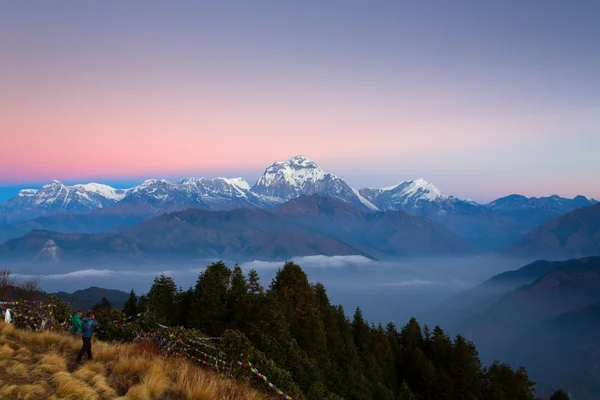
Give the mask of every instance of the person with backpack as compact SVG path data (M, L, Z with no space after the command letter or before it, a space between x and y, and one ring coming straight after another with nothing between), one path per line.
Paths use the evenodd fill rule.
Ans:
M81 363L83 354L87 352L88 361L92 360L91 342L94 331L98 324L94 317L93 313L90 309L87 313L87 317L82 319L81 323L82 327L82 338L83 344L82 348L79 353L77 359L77 363Z

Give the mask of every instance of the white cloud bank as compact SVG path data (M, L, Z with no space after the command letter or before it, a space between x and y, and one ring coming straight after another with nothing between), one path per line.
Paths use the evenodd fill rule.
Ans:
M53 280L70 279L92 278L103 277L133 276L154 276L159 274L162 272L151 271L152 272L134 271L118 271L105 269L101 270L95 269L88 269L86 270L80 270L66 273L42 275L28 275L16 274L13 276L17 279L27 279L36 278ZM172 271L165 271L163 272L166 276L172 274Z
M297 257L290 260L302 267L319 268L340 268L352 266L356 266L375 265L380 263L365 257L356 255L348 256L332 256L316 255L314 256ZM282 267L286 263L283 261L274 262L266 261L260 261L256 260L239 265L244 269L276 269Z

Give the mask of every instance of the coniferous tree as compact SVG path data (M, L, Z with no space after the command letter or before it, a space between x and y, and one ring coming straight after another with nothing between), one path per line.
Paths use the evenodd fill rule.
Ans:
M173 293L173 306L169 317L174 324L197 328L211 336L223 336L221 344L232 358L249 360L285 391L289 389L296 399L314 398L332 400L346 399L353 400L463 400L468 399L491 400L533 400L534 386L523 368L515 370L504 364L495 364L483 370L475 346L460 335L453 342L438 325L431 331L426 325L422 328L414 317L398 332L393 322L386 326L369 324L358 307L351 322L341 306L331 306L325 287L319 283L311 285L304 271L295 263L286 263L277 273L267 291L262 289L257 271L250 271L247 281L238 265L231 270L220 261L211 265L200 275L194 289L176 291L165 277L157 277L149 295L150 305L160 298L159 293ZM143 295L138 302L144 307ZM189 310L187 318L182 310Z
M179 326L183 326L189 328L190 326L188 319L188 314L191 307L194 295L194 291L191 286L186 292L180 287L175 295L174 302L174 309L172 315L172 325Z
M554 392L550 398L550 400L569 400L571 399L569 395L562 389L558 389L558 390Z
M249 293L252 295L260 295L264 294L264 289L261 284L260 282L260 278L256 270L252 269L249 271L248 278L248 285Z
M395 364L395 357L392 345L386 331L380 323L373 333L373 348L372 348L379 371L379 380L383 386L396 393L398 389L397 381L397 374Z
M113 310L110 301L104 296L100 303L97 304L92 307L91 310L99 324L105 325L109 322L122 318L122 314L120 310Z
M472 398L477 396L481 391L481 383L478 374L481 369L481 365L477 352L473 343L468 341L460 335L455 338L452 354L452 359L449 364L450 368L450 376L454 384L455 398Z
M176 286L174 280L162 274L155 278L152 286L147 296L148 298L148 307L153 317L158 323L167 325L171 323L174 301L176 293Z
M149 312L149 303L147 295L141 295L138 300L138 310L145 313Z
M415 394L419 397L420 393L416 390L421 386L417 386L419 378L417 371L413 366L415 363L415 353L417 349L421 353L423 353L423 337L421 327L415 318L411 318L407 324L400 330L399 338L400 356L396 363L398 367L398 374L405 379ZM423 357L417 361L421 363L425 360L429 361L424 353Z
M195 287L192 305L189 315L189 321L191 326L199 329L211 336L218 336L222 334L226 328L227 322L227 298L231 275L231 271L223 262L219 261L208 266L204 272L200 274Z
M311 357L317 359L321 362L326 362L326 340L325 331L316 306L314 292L304 271L295 263L287 262L282 269L279 269L269 288L276 296L276 300L282 305L282 309L290 326L290 331L298 343L307 353Z
M413 352L410 363L412 371L407 380L409 385L415 394L419 399L432 399L436 398L437 378L436 370L432 363L427 358L421 349L422 348L415 348Z
M361 309L357 307L354 314L352 324L352 333L359 357L364 375L369 383L369 390L374 396L377 394L375 389L382 373L372 352L373 341L372 340L372 329L364 319L362 313Z
M132 288L130 294L124 305L123 311L126 316L131 316L135 315L139 312L137 302L138 300L135 292Z
M233 270L231 276L231 284L227 294L227 324L230 329L237 329L243 332L246 332L247 323L247 319L249 312L250 295L247 283L242 270L237 264Z
M483 388L481 397L485 400L501 400L510 398L516 400L534 400L534 383L530 381L524 369L520 368L515 372L509 365L502 363L494 362L484 373Z

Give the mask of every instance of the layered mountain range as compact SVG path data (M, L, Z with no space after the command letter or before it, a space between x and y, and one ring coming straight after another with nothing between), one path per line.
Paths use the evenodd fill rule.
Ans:
M514 271L509 271L495 276L466 293L446 301L439 313L449 316L449 302L454 309L450 318L446 318L444 324L451 327L450 331L461 332L475 341L483 362L498 358L513 365L524 365L533 380L537 382L538 394L547 395L560 387L569 388L574 398L585 400L597 399L600 392L600 383L597 373L599 366L600 345L597 338L600 333L600 257L586 257L557 262L538 261Z
M335 175L324 171L314 162L302 155L288 160L271 164L253 186L241 178L189 178L178 181L150 179L131 189L117 189L96 183L68 186L55 180L39 189L23 189L18 195L0 204L0 242L16 238L37 230L52 231L65 234L121 234L124 229L165 214L191 209L203 210L209 212L231 212L235 210L249 210L264 211L263 218L271 218L271 214L282 215L300 207L297 202L286 209L285 205L294 200L312 196L333 199L328 207L336 209L336 217L354 215L354 219L345 218L333 225L324 213L317 217L298 215L295 222L310 235L323 235L336 240L349 240L342 227L348 224L365 227L374 233L374 225L390 230L388 219L413 217L414 226L429 230L428 237L433 240L434 232L459 239L464 243L480 251L498 250L512 244L536 227L573 210L594 205L598 201L582 196L568 199L555 196L535 199L513 194L485 205L444 194L432 184L422 179L407 181L382 189L365 188L357 190ZM374 241L363 238L356 248L367 254L386 254L385 245L373 251ZM408 235L402 240L407 241L419 235ZM307 221L314 222L307 227ZM448 247L448 242L440 245Z
M245 208L216 211L192 209L163 214L132 226L119 229L113 233L61 233L45 230L34 230L21 237L12 239L0 245L0 258L48 260L62 260L89 257L149 258L166 257L222 258L244 260L285 260L299 256L327 255L356 255L374 259L402 256L437 255L458 255L472 253L475 249L471 244L442 226L426 218L412 215L403 211L369 212L332 197L313 195L293 199L270 211Z

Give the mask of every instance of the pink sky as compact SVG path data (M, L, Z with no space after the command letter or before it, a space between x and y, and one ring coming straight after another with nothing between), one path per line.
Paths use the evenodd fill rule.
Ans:
M203 175L241 175L254 180L268 164L302 153L355 186L383 186L418 177L428 179L447 193L486 200L514 192L540 196L555 193L570 197L581 194L600 198L600 162L595 149L600 149L598 80L590 80L595 62L584 49L569 48L569 58L528 38L527 17L512 28L524 30L519 40L505 35L501 19L492 38L490 20L465 33L458 18L454 30L427 34L408 18L403 25L383 14L376 25L361 20L364 14L313 14L332 23L312 26L310 30L287 14L279 20L242 20L225 10L211 10L220 23L210 27L171 10L135 17L135 9L110 14L75 8L62 14L50 8L34 17L16 5L0 17L0 47L7 56L0 66L0 185L24 185L52 180L113 181L117 179ZM498 41L495 52L476 40L484 38ZM401 41L408 33L419 41ZM559 46L549 35L545 44ZM474 41L466 45L465 34Z

